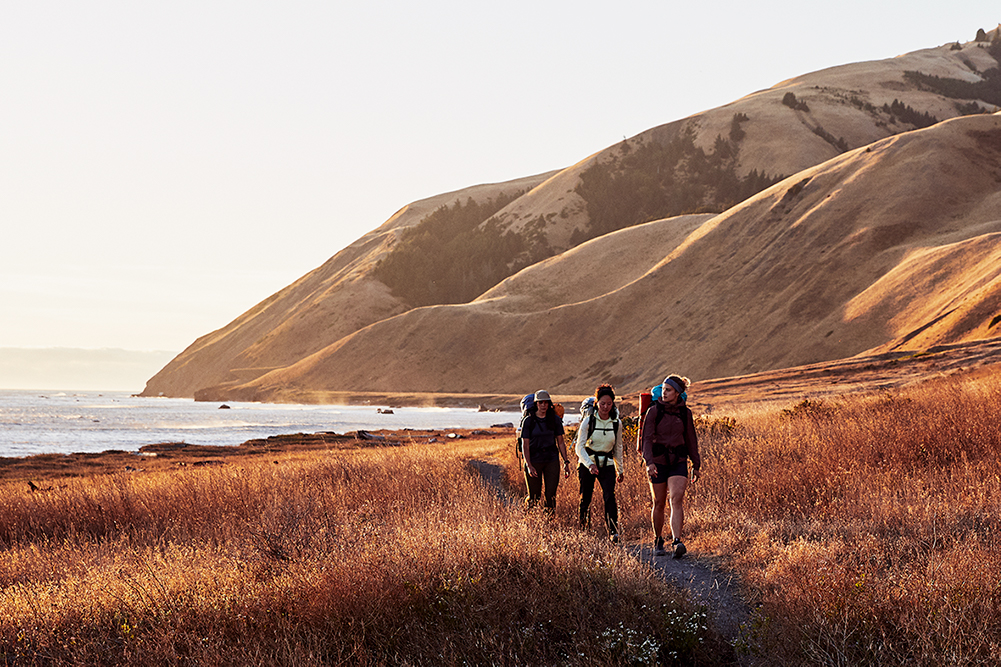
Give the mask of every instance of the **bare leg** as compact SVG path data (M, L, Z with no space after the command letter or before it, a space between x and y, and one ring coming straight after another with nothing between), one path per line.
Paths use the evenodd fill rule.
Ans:
M688 484L688 478L684 476L670 476L666 485L669 491L671 512L670 521L671 531L674 539L681 540L683 531L684 517L683 501L685 492ZM663 509L662 516L661 521L663 521Z
M652 481L650 485L653 503L651 514L652 525L655 537L662 537L665 518L668 490L668 483L653 484Z

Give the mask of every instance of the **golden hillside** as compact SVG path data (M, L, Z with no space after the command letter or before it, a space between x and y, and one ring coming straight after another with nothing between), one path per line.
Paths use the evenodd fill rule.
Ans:
M544 174L499 184L481 185L425 199L405 206L380 227L360 238L318 268L254 307L223 328L199 338L149 381L143 395L190 397L201 387L241 384L274 369L285 367L370 324L406 311L408 307L383 284L372 276L372 269L388 252L402 231L415 225L434 210L458 200L487 200L503 193L532 189L550 175Z
M144 394L297 401L309 391L523 392L526 384L573 393L589 391L596 379L612 379L625 388L638 388L673 368L704 379L845 357L873 348L963 341L994 334L992 302L996 304L994 223L1000 218L993 173L995 116L959 116L997 108L995 97L982 93L998 63L995 50L971 43L927 49L891 59L836 67L791 79L722 107L646 131L562 171L433 197L410 205L320 267L223 328L199 339L148 382ZM427 275L401 270L395 282L379 263L401 248L402 231L424 225L433 211L464 201L481 201L524 192L469 233L489 228L494 238L511 241L509 254L487 259L508 278L457 299ZM430 271L445 273L463 262L473 263L459 279L485 262L442 245ZM940 82L960 82L971 88L959 97ZM414 296L402 289L426 284L438 290ZM759 194L745 198L786 174L794 175Z
M611 381L626 392L651 385L670 371L682 370L694 378L722 377L847 357L881 346L903 347L986 338L997 334L1001 276L1001 114L964 117L876 142L804 171L699 226L642 277L598 295L582 291L580 300L558 299L550 309L538 308L555 283L546 274L578 270L564 281L579 284L601 274L592 262L575 262L577 252L528 270L535 278L510 280L508 294L467 304L418 308L367 327L290 367L274 371L240 388L235 397L276 400L293 398L298 387L332 390L518 393L526 386L544 386L563 394L587 393L598 381Z

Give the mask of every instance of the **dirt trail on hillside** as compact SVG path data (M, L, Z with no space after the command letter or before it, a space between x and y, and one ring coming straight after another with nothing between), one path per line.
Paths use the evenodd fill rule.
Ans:
M681 559L673 559L670 554L659 558L653 554L653 542L631 542L623 544L623 548L638 560L647 564L667 581L687 591L695 603L705 605L713 629L732 645L746 637L752 615L752 609L743 598L739 581L736 575L717 567L709 560L690 553ZM468 462L469 471L478 474L485 486L496 491L499 496L510 498L502 485L504 469L500 464L486 460L474 459Z

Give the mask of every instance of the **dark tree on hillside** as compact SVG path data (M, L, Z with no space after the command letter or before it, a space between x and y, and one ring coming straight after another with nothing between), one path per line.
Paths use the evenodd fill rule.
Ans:
M777 182L782 177L770 177L755 170L740 179L736 173L740 141L745 133L740 124L748 119L746 115L737 113L732 121L728 139L719 135L715 138L712 151L708 154L695 144L696 134L690 127L686 127L674 138L668 141L643 143L628 154L596 164L583 173L576 191L586 202L590 223L588 231L579 230L572 240L580 242L623 228L662 218L689 213L721 212Z
M522 267L538 255L550 256L553 252L535 236L502 232L492 215L524 193L518 192L479 203L470 198L464 203L457 200L452 206L444 205L425 217L416 225L402 232L397 244L375 269L374 275L391 289L394 294L413 307L428 305L468 302Z
M998 65L983 72L981 81L972 82L953 78L935 76L915 71L905 71L906 79L946 97L953 99L972 100L981 100L1001 107L1001 39L999 31L986 49L994 58Z
M927 112L918 112L911 107L895 99L891 105L884 104L883 111L902 121L913 125L918 128L930 127L939 121L936 117Z

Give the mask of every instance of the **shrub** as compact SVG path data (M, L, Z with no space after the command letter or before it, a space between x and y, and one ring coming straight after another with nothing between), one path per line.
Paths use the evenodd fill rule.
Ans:
M885 104L882 108L884 112L890 115L892 119L908 123L918 128L928 127L937 123L939 119L927 112L918 112L908 105L904 104L897 99L895 99L892 104Z
M805 112L809 112L809 108L806 103L797 99L794 93L788 92L783 96L782 103L785 105L793 109Z

